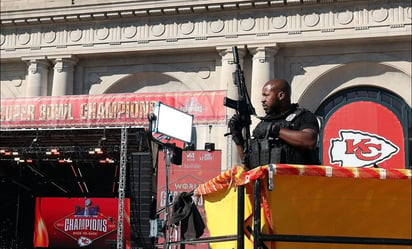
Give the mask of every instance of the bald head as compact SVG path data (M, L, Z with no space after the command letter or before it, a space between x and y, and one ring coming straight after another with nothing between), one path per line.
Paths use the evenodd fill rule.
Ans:
M278 92L282 91L283 92L287 95L290 96L291 94L291 88L288 82L284 79L274 79L269 81L262 87L264 88L268 87L271 91Z
M289 84L286 80L282 79L274 79L265 83L262 89L262 104L263 108L267 114L276 113L274 114L279 114L289 109L291 102L290 98L291 92L291 88Z

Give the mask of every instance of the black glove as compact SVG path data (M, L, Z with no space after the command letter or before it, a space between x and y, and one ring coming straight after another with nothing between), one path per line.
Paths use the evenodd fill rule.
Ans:
M232 138L236 145L243 145L244 141L242 132L243 126L241 118L238 114L234 114L230 120L229 121L228 126L230 130L230 134L232 135Z

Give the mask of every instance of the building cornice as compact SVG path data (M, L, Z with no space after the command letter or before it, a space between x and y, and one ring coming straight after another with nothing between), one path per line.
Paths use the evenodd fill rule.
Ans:
M22 23L11 23L2 27L0 35L0 48L2 61L26 56L70 54L81 55L95 54L143 52L157 50L186 50L213 49L217 46L227 46L247 44L254 45L275 43L280 47L295 44L356 41L362 40L368 42L381 40L392 41L410 39L412 14L411 6L405 1L387 1L383 4L378 1L357 1L357 5L333 1L330 6L331 1L295 1L300 6L291 6L290 1L286 7L284 1L260 1L259 3L282 4L281 8L269 7L256 7L257 1L251 6L243 8L241 4L251 4L246 1L233 3L231 12L228 5L221 11L212 11L208 6L206 14L195 13L193 5L185 15L175 6L173 18L164 11L156 15L147 10L143 16L137 16L135 12L129 16L119 14L97 16L87 15L64 16L61 20L44 18Z
M57 23L79 21L113 19L120 18L162 16L193 14L212 13L239 10L250 10L263 8L288 7L302 5L311 5L316 4L321 5L345 2L353 2L353 0L276 0L269 1L265 0L236 0L232 1L222 0L184 1L172 1L129 1L116 3L81 5L76 4L65 6L50 8L36 8L24 10L0 11L1 26L18 25L24 25L48 23ZM356 1L358 5L362 1Z

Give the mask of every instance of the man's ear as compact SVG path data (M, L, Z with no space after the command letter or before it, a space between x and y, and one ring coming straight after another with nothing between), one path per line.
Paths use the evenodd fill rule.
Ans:
M279 91L277 95L279 99L279 100L283 100L285 97L285 92L283 91Z

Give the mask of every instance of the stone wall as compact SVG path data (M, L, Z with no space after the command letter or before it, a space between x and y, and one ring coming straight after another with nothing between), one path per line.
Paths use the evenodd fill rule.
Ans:
M252 101L259 114L263 115L260 105L261 84L273 77L283 77L292 83L293 100L313 111L329 96L342 89L362 85L377 86L395 93L411 106L411 29L412 11L409 1L367 1L334 0L242 1L70 1L66 0L54 1L12 1L2 0L0 45L1 59L1 97L48 96L134 92L157 92L178 91L226 90L229 97L236 98L237 91L232 82L233 60L231 46L238 46ZM233 165L231 142L222 135L226 132L226 126L215 126L210 131L208 127L197 127L199 149L206 142L215 142L217 149L222 149L227 161L223 160L224 165ZM234 112L228 109L227 116L231 116Z

